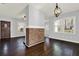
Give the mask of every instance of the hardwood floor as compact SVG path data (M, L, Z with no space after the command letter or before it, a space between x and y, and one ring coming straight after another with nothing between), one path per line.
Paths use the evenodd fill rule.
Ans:
M51 39L45 38L45 43L41 43L35 46L28 48L24 46L23 42L25 38L18 38L14 39L11 39L7 41L6 39L4 42L4 40L0 42L0 55L3 56L70 56L74 55L72 56L78 55L79 57L79 44L76 44L62 41Z

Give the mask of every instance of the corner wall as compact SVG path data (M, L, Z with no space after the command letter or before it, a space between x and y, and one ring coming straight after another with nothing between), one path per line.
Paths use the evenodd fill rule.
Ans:
M68 41L72 42L79 43L79 11L75 11L75 12L66 13L64 14L59 16L58 18L54 17L49 17L49 37L51 38L60 39L58 40ZM61 19L65 17L72 17L70 16L75 16L76 18L76 25L75 23L76 27L76 33L75 34L65 33L58 33L54 32L54 21L58 19Z

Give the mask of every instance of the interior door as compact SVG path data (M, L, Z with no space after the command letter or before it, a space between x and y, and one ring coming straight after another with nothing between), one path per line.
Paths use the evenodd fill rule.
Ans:
M2 31L1 35L3 36L1 36L3 40L5 38L10 38L10 22L4 21L2 21L1 24L1 33Z

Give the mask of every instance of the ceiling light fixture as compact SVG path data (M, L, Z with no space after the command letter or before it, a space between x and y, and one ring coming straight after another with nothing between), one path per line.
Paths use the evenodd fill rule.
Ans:
M60 7L58 7L58 3L56 3L56 6L54 10L54 14L57 18L61 13L62 11Z

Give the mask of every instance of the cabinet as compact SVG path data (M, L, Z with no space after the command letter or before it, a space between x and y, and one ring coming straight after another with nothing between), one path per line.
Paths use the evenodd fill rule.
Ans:
M1 39L10 38L10 22L8 21L0 21L0 41Z
M25 42L26 40L26 45L29 47L33 46L42 42L44 42L44 28L26 28L26 38Z

